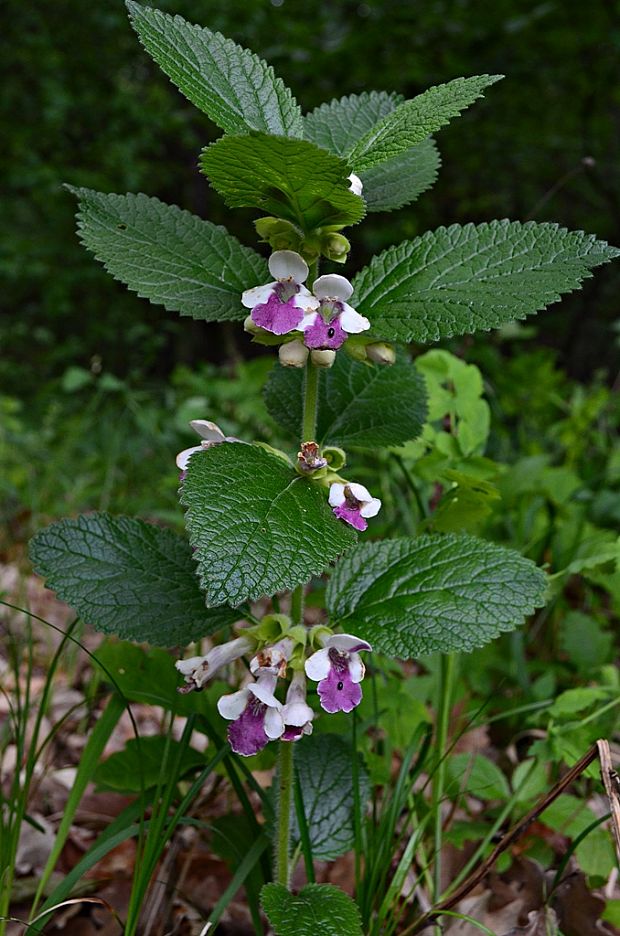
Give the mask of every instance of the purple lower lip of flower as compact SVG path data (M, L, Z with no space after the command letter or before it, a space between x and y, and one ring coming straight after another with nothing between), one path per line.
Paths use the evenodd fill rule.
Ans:
M275 290L266 303L255 306L251 313L252 321L258 326L276 335L286 334L296 329L303 317L303 310L294 304L295 296L293 296L286 301L282 301Z
M305 330L304 337L304 343L308 348L318 350L338 350L346 340L348 336L340 324L340 316L338 315L329 322L325 322L321 315L317 313L315 322Z
M303 726L287 726L284 731L280 739L280 740L285 741L296 741L302 736L303 732Z
M327 677L319 682L317 689L322 708L329 713L335 713L339 711L349 713L359 704L362 698L361 684L353 682L349 670L348 655L341 654L336 650L332 648L329 653L331 665L330 671Z
M264 722L267 706L252 696L241 715L228 726L228 739L232 749L235 753L245 756L250 756L259 752L268 744L269 740L264 728Z
M346 503L333 508L334 515L338 518L343 520L351 525L356 529L360 531L365 531L368 526L366 519L360 515L360 507L353 507Z

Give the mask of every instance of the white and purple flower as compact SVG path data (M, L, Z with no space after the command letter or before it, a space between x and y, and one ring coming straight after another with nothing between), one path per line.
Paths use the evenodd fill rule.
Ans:
M241 300L244 307L251 309L251 318L255 325L277 335L285 335L299 327L306 312L318 309L320 303L303 284L308 276L309 269L303 258L296 252L289 250L280 250L272 253L268 265L274 281L262 286L254 287L243 292Z
M246 637L239 637L228 642L213 648L204 656L197 656L183 660L178 660L175 664L176 669L184 676L186 685L178 688L178 692L184 694L194 691L200 691L208 680L220 669L249 652L256 646L255 642Z
M254 755L264 748L270 740L275 740L281 737L285 730L281 704L273 693L277 683L277 675L268 672L260 675L257 680L236 692L218 699L217 708L222 717L231 721L228 730L228 739L232 749L235 753L245 756Z
M317 689L322 708L329 713L343 712L349 713L359 704L362 698L361 682L365 672L364 664L360 656L360 651L371 651L371 645L354 635L343 634L323 637L323 647L310 656L305 662L305 672L309 678L319 683Z
M343 483L335 482L330 485L329 498L329 503L336 517L345 521L359 531L365 531L368 525L366 520L377 515L381 507L381 500L372 496L365 486L357 483Z
M282 716L285 727L280 740L287 741L296 741L305 734L311 734L313 729L312 723L314 716L314 712L306 701L306 679L303 671L296 671L293 676L287 692L285 704L282 710Z
M353 292L352 284L343 276L336 274L328 274L320 277L313 283L313 292L317 301L318 311L311 310L300 321L298 328L304 332L304 343L309 349L324 350L338 350L351 334L358 334L370 328L370 322L347 303Z
M182 473L186 471L191 455L199 451L206 449L223 442L239 442L240 440L233 437L227 437L218 425L210 421L198 419L190 421L190 425L194 430L202 439L200 445L191 447L183 450L176 457L176 464Z
M290 638L285 637L271 646L263 648L254 656L250 662L250 670L252 674L257 677L263 674L268 673L276 676L280 678L284 678L290 657L294 649L295 645L294 641Z

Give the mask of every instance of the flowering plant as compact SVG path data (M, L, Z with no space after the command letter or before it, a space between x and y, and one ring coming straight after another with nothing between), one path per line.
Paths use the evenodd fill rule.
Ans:
M302 751L319 713L352 712L361 701L365 662L373 650L402 660L433 652L470 651L518 625L544 601L545 574L517 553L465 534L427 535L368 541L381 508L378 478L369 491L346 465L350 453L400 446L420 436L426 416L426 386L403 347L494 328L532 314L579 286L593 268L619 253L590 235L544 224L501 221L437 229L383 251L352 278L320 269L326 263L348 264L352 246L343 231L362 222L367 212L392 210L413 202L434 180L439 161L432 135L468 107L500 76L460 77L405 102L395 94L372 92L341 98L304 115L289 90L263 61L217 33L128 0L129 15L143 45L185 96L225 132L202 152L199 166L227 205L257 210L256 233L269 250L268 259L218 226L147 195L120 195L70 188L78 200L78 236L111 274L147 300L194 319L243 323L249 339L279 352L264 395L271 414L291 436L290 451L275 450L263 441L234 439L207 418L191 422L202 441L177 455L188 541L149 523L100 513L54 523L35 537L30 551L37 571L85 620L105 632L174 648L235 628L233 637L176 663L182 694L202 690L214 674L236 673L235 661L247 658L250 673L217 703L233 753L250 757L275 741L279 749L279 791L275 890L265 890L264 905L279 933L308 932L281 921L275 897L290 885L293 741ZM322 623L309 626L304 599L328 575ZM361 932L354 912L347 906L340 934ZM306 892L307 901L346 899L330 890Z

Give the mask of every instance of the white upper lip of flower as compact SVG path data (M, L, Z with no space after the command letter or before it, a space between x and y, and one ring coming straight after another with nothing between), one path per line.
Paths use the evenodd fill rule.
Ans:
M201 437L202 441L200 445L190 447L181 451L176 457L176 464L180 471L184 471L187 467L192 454L219 443L227 441L240 441L226 435L216 423L206 420L198 419L190 421L190 425L195 432Z
M380 499L372 496L365 486L358 483L351 483L347 485L339 482L335 482L331 484L328 498L330 506L335 507L340 506L346 502L345 487L348 487L352 494L360 503L360 513L362 517L369 518L378 514L382 503Z
M307 676L314 681L319 682L328 677L331 667L329 652L332 648L349 657L348 666L352 682L358 683L363 680L365 672L364 664L359 654L360 650L371 651L372 648L370 644L354 635L344 634L335 634L323 640L324 646L309 657L305 663L305 671Z
M355 195L361 196L363 189L363 185L362 181L359 176L354 173L352 173L347 177L351 184L350 184L349 188Z
M297 293L292 299L295 306L305 310L318 309L319 302L303 284L309 273L308 265L298 253L288 250L280 250L272 253L268 262L270 273L276 278L272 282L254 287L244 291L241 298L242 305L247 308L252 309L259 305L267 303L278 284L290 282L297 286Z
M347 278L338 274L327 274L319 277L314 281L312 288L314 295L319 302L337 302L341 306L340 323L344 331L350 334L358 334L370 328L370 321L355 310L347 301L353 293L353 286ZM316 321L316 308L308 310L298 329L304 331Z
M304 673L297 670L292 679L286 697L286 702L282 710L282 716L285 724L294 727L304 727L313 721L314 715L313 711L306 701L306 683Z

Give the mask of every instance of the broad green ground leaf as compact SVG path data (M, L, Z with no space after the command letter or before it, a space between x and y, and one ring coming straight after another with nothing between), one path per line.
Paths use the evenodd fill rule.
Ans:
M46 585L75 610L83 620L98 630L132 640L166 647L184 645L233 623L240 615L228 607L206 608L204 595L200 590L194 562L189 544L170 531L134 518L94 513L54 523L40 531L30 543L30 557L36 572L46 579Z
M347 354L339 353L333 367L320 372L317 439L325 444L347 447L376 448L381 446L396 445L416 438L420 433L426 417L426 395L424 381L405 355L400 356L393 366L370 366L353 360ZM302 419L303 372L293 368L286 368L277 364L272 371L264 390L266 403L271 415L295 437L299 437Z
M344 160L308 141L252 133L246 136L225 136L202 151L200 164L203 171L229 207L248 207L260 209L261 212L289 220L308 231L320 226L337 224L348 225L358 223L365 214L364 200L349 190L349 168Z
M191 24L182 18L127 0L130 18L143 46L182 93L222 129L230 133L260 130L280 135L301 136L303 131L301 111L291 92L275 74L270 66L253 53L221 35L201 26Z
M427 342L493 328L539 311L580 286L583 280L591 276L590 270L620 255L620 251L583 232L571 232L552 223L510 222L505 220L438 229L415 239L390 248L376 257L354 280L354 306L372 322L372 333L387 340Z
M453 800L458 793L473 796L483 800L505 800L511 795L507 779L498 766L486 757L475 753L460 753L452 755L448 758L446 766L447 780L447 793Z
M292 894L283 884L269 883L264 886L261 892L261 904L277 936L339 936L362 936L361 918L356 904L342 889L330 884L309 884L303 887L297 895Z
M355 755L349 743L342 736L333 734L315 734L302 740L295 748L295 768L301 787L309 836L314 859L332 860L352 848L354 843L354 826L353 815L354 803L352 759ZM369 783L366 771L360 763L358 767L359 791L360 800L363 805L369 794ZM293 840L298 839L299 835L296 818L293 812Z
M433 87L411 100L401 103L374 126L358 141L347 157L354 171L359 173L396 156L425 140L481 97L484 89L499 80L502 76L481 75L468 78L458 78L444 84Z
M177 690L184 682L174 665L174 660L167 651L156 647L144 647L113 638L103 641L96 651L95 657L101 668L101 677L128 700L160 707L181 716L188 716L192 714L205 715L210 719L218 718L216 705L218 698L228 690L227 684L217 678L211 679L200 693L180 694ZM198 721L197 730L202 730L202 721Z
M180 755L178 779L205 766L205 755L190 747L183 746L182 754L180 742L161 735L133 738L128 740L123 750L112 754L98 766L93 778L99 790L112 791L129 794L138 793L143 789L147 790L156 786L161 779L162 763L167 753L168 762L171 766Z
M236 606L245 599L254 599L294 587L323 572L356 538L350 527L335 518L327 502L326 491L300 476L282 459L259 446L236 443L222 443L192 456L182 490L181 501L187 509L186 520L191 542L195 548L201 583L206 590L210 604L230 603Z
M338 155L346 157L360 140L379 122L404 101L402 95L395 93L371 91L347 96L323 104L304 116L304 134L305 138Z
M368 212L389 211L397 209L416 200L421 194L432 186L436 180L441 161L435 142L429 138L399 155L360 173L363 186L363 194Z
M423 536L414 539L404 538L358 546L337 564L327 589L327 605L332 623L367 640L380 652L405 658L436 652L469 651L522 624L526 616L544 603L546 576L533 563L516 552L468 535Z
M240 301L242 291L269 280L266 262L254 251L244 246L221 226L217 226L173 205L167 205L155 198L140 194L106 194L83 188L68 187L78 198L78 233L81 241L117 280L121 281L140 296L173 311L207 321L242 320L246 313Z

